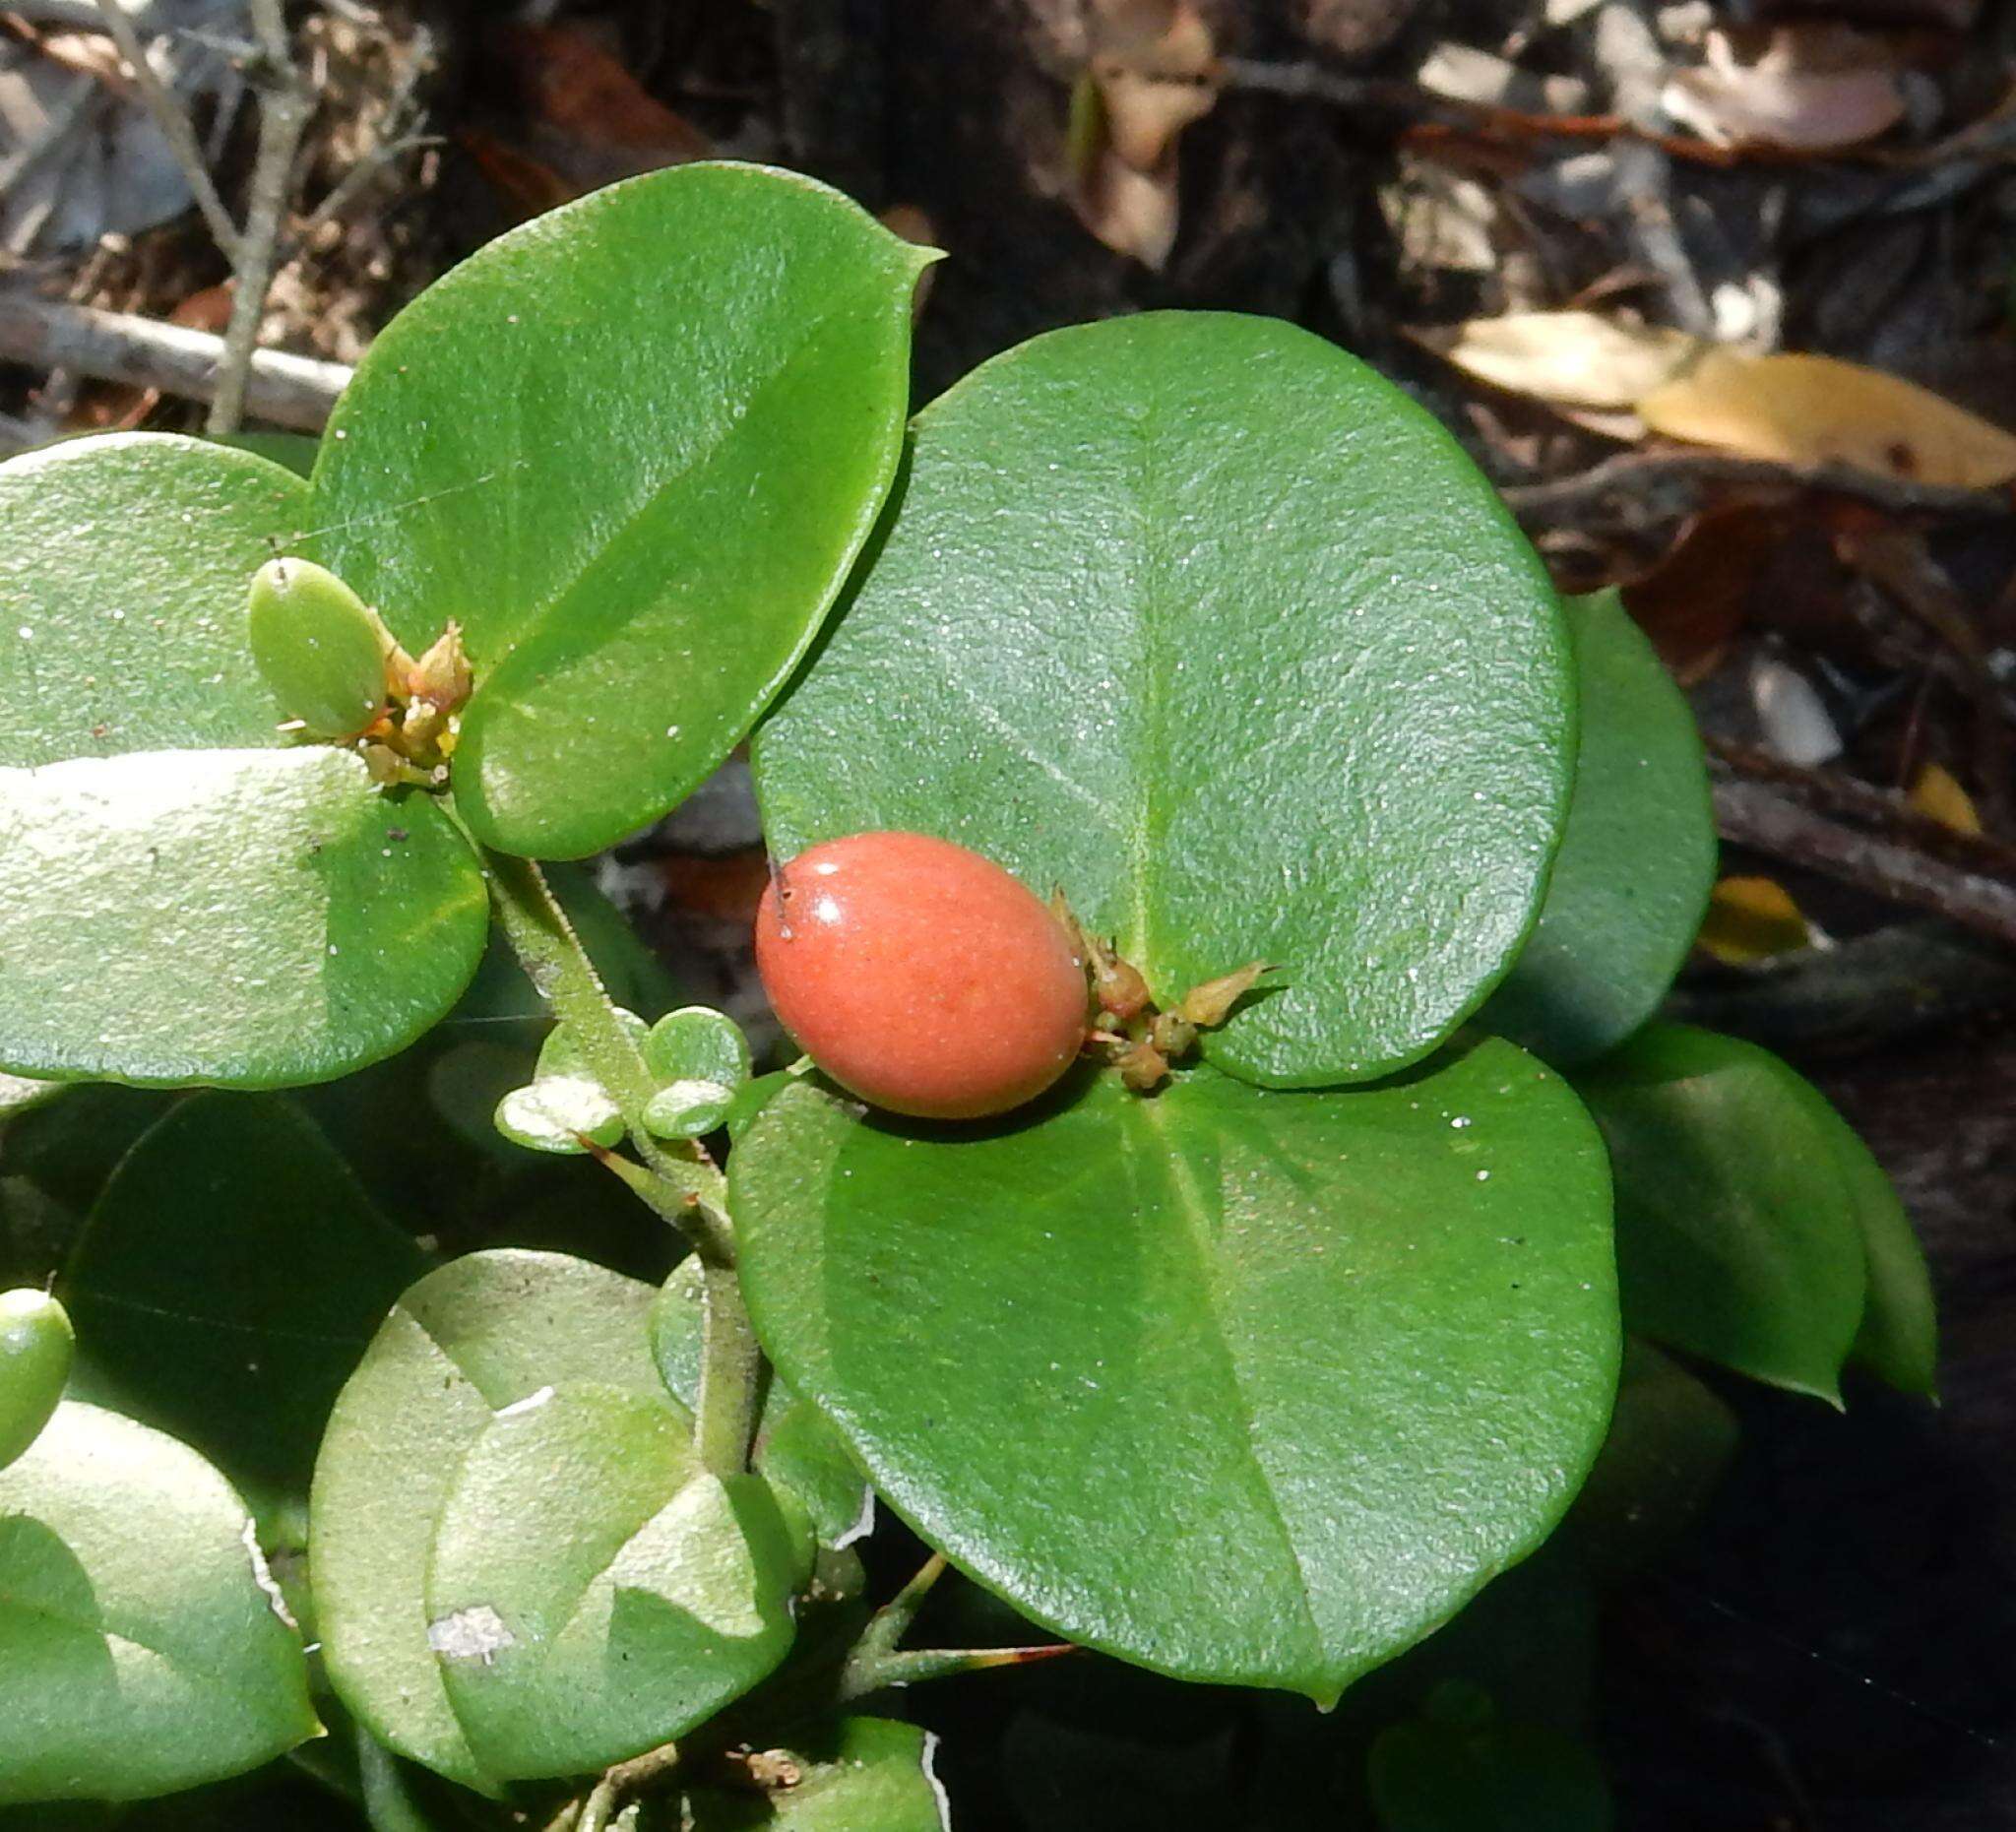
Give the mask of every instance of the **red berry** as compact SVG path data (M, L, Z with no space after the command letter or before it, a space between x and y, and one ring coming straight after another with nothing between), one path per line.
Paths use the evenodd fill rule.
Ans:
M809 849L783 867L760 903L756 925L757 966L776 1013L806 1053L835 1080L877 1106L919 1117L969 1118L1000 1113L1028 1102L1053 1084L1076 1057L1086 1033L1088 981L1073 939L1046 906L1002 867L956 844L912 832L871 832L829 841Z

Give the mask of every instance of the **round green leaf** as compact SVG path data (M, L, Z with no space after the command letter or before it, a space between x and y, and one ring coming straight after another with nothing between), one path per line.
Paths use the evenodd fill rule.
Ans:
M31 1450L0 1477L0 1802L143 1799L242 1772L318 1734L300 1643L278 1607L243 1505L217 1472L173 1438L93 1406L68 1401Z
M608 1148L623 1138L626 1126L615 1104L597 1083L579 1075L543 1076L531 1084L508 1092L498 1103L494 1114L496 1128L509 1141L529 1149L556 1155L580 1155L588 1149L580 1142L585 1138Z
M264 459L190 439L137 435L76 441L0 467L0 1066L31 1075L265 1087L329 1078L398 1050L447 1010L474 971L488 920L475 857L426 795L379 790L354 755L287 745L245 644L247 583L276 540L289 538L303 517L302 484Z
M1863 1311L1851 1358L1899 1390L1933 1398L1937 1383L1937 1328L1935 1300L1923 1249L1890 1179L1856 1131L1807 1084L1814 1102L1825 1106L1825 1118L1813 1118L1829 1140L1861 1235L1867 1267L1867 1285Z
M1616 1185L1617 1249L1623 1313L1630 1328L1768 1382L1839 1403L1839 1371L1858 1334L1868 1278L1859 1205L1845 1170L1847 1127L1811 1087L1768 1051L1738 1040L1681 1026L1649 1025L1577 1083L1608 1143Z
M62 1304L45 1292L31 1288L0 1293L0 1469L14 1462L35 1441L60 1403L70 1376L75 1341L72 1326Z
M659 1138L694 1139L716 1129L725 1121L732 1104L734 1090L724 1084L702 1080L679 1080L664 1085L648 1104L643 1116L647 1128Z
M644 1043L644 1056L655 1078L662 1083L688 1080L716 1083L731 1093L750 1078L751 1057L748 1040L739 1026L723 1012L707 1006L687 1006L667 1014L650 1029Z
M330 1678L348 1709L388 1746L469 1787L494 1792L499 1780L472 1748L451 1700L429 1633L436 1619L425 1589L437 1527L465 1457L490 1429L496 1415L545 1390L590 1385L664 1405L664 1391L647 1341L653 1288L564 1255L498 1249L453 1261L410 1287L388 1317L336 1403L315 1471L310 1521L318 1623ZM584 1518L597 1510L595 1496L582 1494Z
M494 1417L468 1450L441 1504L428 1569L429 1633L454 1710L479 1762L499 1778L530 1778L588 1772L674 1738L748 1689L781 1661L791 1642L790 1599L798 1569L788 1529L768 1486L757 1477L715 1478L701 1469L691 1442L691 1416L660 1393L647 1400L613 1388L583 1384L546 1389Z
M300 479L265 459L176 435L124 434L67 442L0 464L0 766L29 768L74 758L164 750L278 748L284 744L271 695L252 664L245 637L247 590L254 572L302 526L307 494Z
M542 857L583 856L681 801L739 740L804 650L867 537L897 465L907 399L911 300L916 277L936 256L887 232L850 201L807 178L754 166L697 163L608 187L498 238L427 291L379 336L332 418L315 474L316 556L347 579L414 650L457 619L477 674L454 764L459 804L484 843Z
M943 1794L931 1769L936 1737L916 1726L876 1718L847 1716L796 1733L782 1751L798 1772L795 1782L758 1794L704 1787L688 1790L685 1802L690 1832L755 1832L764 1827L781 1832L945 1832L951 1823Z
M768 1383L753 1444L753 1466L782 1492L794 1498L805 1510L820 1545L843 1549L864 1536L873 1522L872 1493L856 1463L815 1406L793 1393L785 1380L774 1374ZM673 1269L653 1305L650 1327L652 1349L667 1390L690 1409L698 1404L704 1324L702 1274L698 1259L690 1256Z
M278 1496L305 1494L318 1444L336 1396L400 1293L427 1268L412 1238L386 1221L321 1130L288 1100L267 1095L206 1094L178 1104L124 1159L101 1194L73 1252L61 1287L86 1340L83 1392L181 1437L216 1462L262 1506Z
M326 747L284 750L151 752L0 771L0 1064L25 1072L172 1086L200 1081L261 1089L329 1079L398 1051L443 1015L473 972L488 928L485 893L473 854L425 795L378 791L357 756Z
M1699 927L1717 872L1718 849L1701 740L1689 706L1650 643L1611 591L1564 603L1575 655L1581 711L1581 742L1567 825L1538 924L1481 1021L1560 1066L1588 1061L1612 1047L1649 1019L1675 979Z
M1573 738L1569 647L1545 573L1495 496L1444 429L1368 367L1287 323L1228 315L1149 314L1052 333L990 361L917 416L911 465L872 566L812 665L757 738L757 782L770 842L781 857L833 835L874 828L920 829L975 847L1043 893L1060 884L1077 914L1142 970L1163 1002L1257 959L1279 965L1278 988L1249 999L1206 1046L1214 1061L1247 1079L1288 1087L1373 1079L1426 1055L1475 1008L1506 970L1535 916L1568 799Z
M833 1421L892 1506L968 1571L1055 1632L1180 1677L1290 1687L1323 1700L1420 1637L1547 1533L1598 1448L1615 1380L1617 1332L1602 1142L1565 1086L1512 1045L1487 1041L1410 1079L1358 1093L1272 1094L1202 1068L1144 1100L1107 1075L1081 1080L1031 1124L904 1130L805 1083L775 1096L729 1161L744 1278L758 1331L785 1377Z

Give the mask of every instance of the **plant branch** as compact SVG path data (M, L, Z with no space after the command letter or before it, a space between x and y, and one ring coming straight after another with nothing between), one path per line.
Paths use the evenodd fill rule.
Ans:
M644 1124L644 1111L657 1089L635 1040L622 1024L597 971L536 861L481 848L493 908L506 937L535 987L557 1021L571 1028L586 1064L621 1111L633 1145L646 1167L681 1193L693 1186L692 1167L708 1164L703 1148L689 1144L682 1159L669 1154ZM733 1265L732 1235L725 1215L704 1198L682 1206L676 1223L702 1252L721 1264Z
M2016 880L1946 862L1922 847L1868 833L1815 811L1769 783L1739 776L1732 763L1719 755L1710 761L1717 825L1723 838L1767 853L1786 862L1815 870L1891 901L1930 911L2009 946L2016 946Z
M224 351L206 426L212 434L235 432L243 417L248 374L271 284L299 143L313 106L295 65L280 0L250 0L251 14L260 48L252 74L260 95L260 128L245 227L232 249L235 281L230 318L224 334Z
M211 177L190 115L153 68L135 24L118 0L96 0L97 21L115 43L146 107L164 138L220 249L236 269L241 257L241 236Z
M1800 467L1708 451L1677 450L1620 453L1579 474L1545 482L1506 487L1500 493L1523 522L1550 525L1582 521L1593 504L1611 497L1641 497L1667 486L1691 496L1705 485L1759 485L1841 494L1904 512L1933 512L1993 518L2016 513L2016 499L2007 488L1980 489L1936 485L1886 476L1847 465Z
M217 336L141 317L42 299L12 289L0 289L0 360L45 369L66 369L96 379L121 382L208 403L216 393L226 345ZM319 432L352 372L347 365L259 349L252 354L244 398L245 408L256 417L303 432Z
M721 1479L746 1471L759 1414L765 1375L763 1354L755 1334L734 1265L718 1260L703 1246L698 1250L702 1271L703 1326L700 1379L695 1411L695 1443L704 1468Z

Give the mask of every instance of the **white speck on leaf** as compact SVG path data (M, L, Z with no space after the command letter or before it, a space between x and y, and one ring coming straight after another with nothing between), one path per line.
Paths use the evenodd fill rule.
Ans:
M430 1650L447 1659L478 1659L486 1666L491 1665L496 1654L514 1645L517 1640L496 1611L488 1605L477 1605L438 1618L428 1624L427 1635Z

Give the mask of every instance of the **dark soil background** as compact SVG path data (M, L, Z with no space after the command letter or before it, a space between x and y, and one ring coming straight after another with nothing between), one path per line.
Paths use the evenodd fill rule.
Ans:
M1847 1413L1718 1379L1742 1421L1741 1448L1699 1522L1667 1561L1595 1599L1540 1561L1506 1588L1502 1709L1569 1730L1599 1749L1632 1832L1980 1832L2016 1824L2016 929L2011 717L2016 677L2016 524L2009 491L1927 474L1910 422L1867 427L1892 462L1859 484L1796 462L1704 464L1624 414L1469 378L1409 334L1520 311L1577 308L1744 346L1822 352L1924 383L1998 427L2016 429L2016 11L1989 0L1636 6L1621 0L812 0L382 6L335 0L294 10L318 96L264 341L346 362L434 275L514 222L616 176L711 152L797 165L945 249L916 329L918 401L1036 331L1147 306L1219 307L1291 316L1379 365L1448 422L1509 495L1566 588L1622 583L1718 742L1729 875L1771 880L1796 914L1744 918L1682 981L1675 1009L1779 1047L1838 1101L1897 1181L1929 1249L1944 1309L1941 1407L1855 1385ZM941 1763L966 1827L1364 1825L1363 1738L1416 1700L1425 1679L1375 1678L1329 1721L1294 1702L1179 1688L1090 1659L937 1687L914 1709L946 1735ZM70 142L50 140L37 218L22 154L42 130L0 116L0 287L220 330L229 272L193 212L149 213ZM764 863L733 777L608 868L683 982L747 1017L755 997L739 948ZM17 446L80 427L197 424L190 403L73 371L0 364L0 437ZM0 84L104 68L84 6L0 0ZM313 1824L309 1794L265 1783L228 1809L192 1805L175 1823ZM226 95L191 90L234 198L255 137ZM1779 794L1800 817L1768 835L1735 817L1744 788ZM1928 764L1962 794L1968 836L1922 813ZM131 98L110 82L91 104L98 148L130 124ZM1745 68L1836 79L1714 87L1718 44ZM1107 137L1070 138L1071 97L1106 96ZM1115 151L1132 107L1164 138L1138 166ZM889 1530L876 1539L877 1576L900 1577L916 1549ZM933 1605L985 1633L987 1605L958 1591ZM342 208L314 221L315 203L355 173Z

